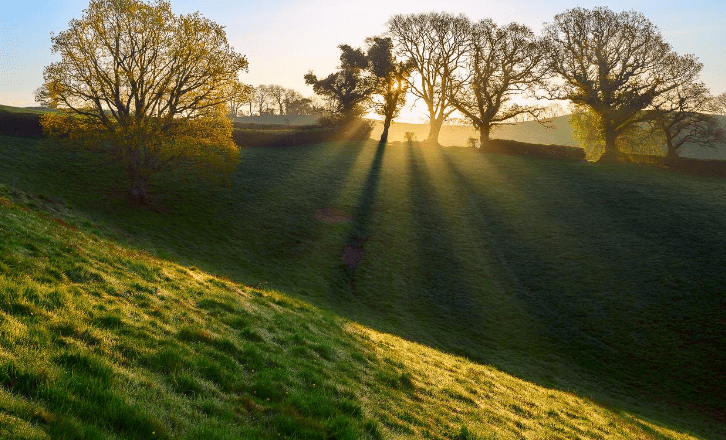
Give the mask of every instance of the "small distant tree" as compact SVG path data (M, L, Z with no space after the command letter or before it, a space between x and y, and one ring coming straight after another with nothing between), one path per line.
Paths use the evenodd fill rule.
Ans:
M353 122L364 114L374 88L374 84L367 72L369 62L365 53L360 49L355 49L348 45L338 46L341 51L340 64L337 71L320 80L312 71L304 76L306 84L311 85L315 93L328 99L332 107L333 113L337 123L343 126Z
M381 101L374 104L375 112L384 117L384 127L380 140L381 144L387 142L389 130L392 121L399 113L405 102L408 85L408 79L414 66L413 61L397 61L393 53L393 44L390 38L375 37L367 39L368 47L367 53L373 78L373 94L380 96Z
M430 128L426 143L438 144L439 134L444 121L456 110L450 101L453 74L462 67L466 51L466 42L469 34L470 22L466 16L432 12L403 15L395 15L388 20L388 35L392 37L397 54L404 58L413 60L414 74L409 82L411 93L425 103L428 109Z
M658 96L696 79L702 67L693 56L674 53L654 25L641 14L636 12L616 13L603 6L592 9L575 8L555 16L553 22L545 26L544 33L549 49L549 69L559 80L550 84L551 98L571 100L575 104L587 106L598 115L605 144L605 151L600 160L607 161L618 160L617 139L631 127L642 122L643 110L647 109Z
M278 115L285 115L285 103L288 91L285 87L276 84L272 84L267 87L271 102L277 106L278 111Z
M177 16L172 13L170 2L162 0L146 3L139 0L92 0L80 19L71 20L68 29L52 37L53 52L60 55L60 60L45 67L44 78L50 101L66 112L43 115L41 122L46 134L63 136L76 144L93 147L112 154L127 170L133 199L140 204L148 204L148 182L153 173L187 164L216 176L231 172L239 159L239 150L232 140L232 128L227 116L227 101L238 79L238 73L247 68L247 59L229 47L223 27L203 17L199 13Z
M722 93L712 99L711 105L711 109L714 113L719 115L726 116L726 93Z
M57 94L51 94L46 83L41 86L35 92L35 101L45 108L53 109L57 108L59 103L58 101Z
M533 105L509 104L513 95L533 90L539 86L546 73L545 66L546 52L541 43L527 26L513 23L499 28L490 18L471 25L466 45L466 68L461 79L453 77L458 84L450 88L452 105L471 121L480 134L480 143L483 151L488 150L491 130L498 124L509 122L520 115L529 115L536 119L543 113L542 107Z
M269 86L265 85L260 85L256 87L255 86L252 98L254 105L257 109L259 115L270 114L269 105L271 98Z
M229 118L233 119L239 115L244 105L252 102L252 96L253 90L252 86L244 84L238 81L231 86L230 95L227 103L229 112L228 113Z
M688 83L662 94L654 101L650 115L649 123L662 137L667 147L667 161L672 163L679 158L679 153L685 144L690 143L705 147L715 148L726 141L726 135L717 118L707 112L713 110L713 100L706 86L702 83Z

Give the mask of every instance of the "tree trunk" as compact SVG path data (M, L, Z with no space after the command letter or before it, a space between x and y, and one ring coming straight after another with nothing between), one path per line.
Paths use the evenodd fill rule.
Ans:
M493 150L492 146L490 142L490 135L491 127L483 125L479 128L480 134L480 152L492 152Z
M668 165L672 165L678 161L680 157L677 152L677 150L673 145L671 141L667 140L667 145L668 149L667 154L665 160L665 164Z
M388 116L387 115L384 121L384 125L383 132L380 139L380 143L384 144L387 143L388 136L392 118Z
M130 196L134 204L141 206L149 206L148 189L148 176L144 176L140 171L138 166L130 165L128 168L128 174L131 181Z
M438 146L439 144L438 140L441 129L443 122L443 120L430 119L430 130L427 138L425 142L433 146Z
M619 152L616 143L617 135L615 131L612 127L605 127L604 131L605 143L605 151L598 161L599 162L617 162L619 158Z

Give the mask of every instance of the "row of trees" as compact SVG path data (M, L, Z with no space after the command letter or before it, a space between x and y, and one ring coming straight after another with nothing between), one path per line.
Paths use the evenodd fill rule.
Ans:
M427 142L436 143L444 120L457 110L480 131L481 146L486 149L492 127L524 118L540 119L547 116L547 107L515 103L515 97L569 101L592 117L579 119L592 124L605 149L601 160L617 160L619 140L647 123L652 133L661 138L668 147L669 157L676 157L679 148L690 141L710 145L725 139L713 115L718 99L712 97L698 77L703 66L694 56L675 53L653 24L637 11L616 13L603 6L592 9L575 8L557 15L545 26L542 36L537 36L526 26L515 23L500 27L489 19L473 23L465 16L434 12L393 16L387 23L388 29L386 36L367 39L367 51L342 44L340 70L320 80L311 72L304 77L315 91L336 103L338 112L346 118L355 117L371 104L384 117L386 128L401 106L407 90L427 106L430 126Z
M229 114L231 118L245 114L250 115L318 115L322 113L322 104L313 102L312 98L305 98L297 91L277 84L252 86L239 83L238 87L229 99Z

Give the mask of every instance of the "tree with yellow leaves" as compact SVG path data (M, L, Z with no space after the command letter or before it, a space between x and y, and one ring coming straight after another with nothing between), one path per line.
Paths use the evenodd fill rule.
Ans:
M76 145L99 148L112 154L127 170L132 198L139 204L148 205L148 184L152 173L189 164L216 177L231 172L239 159L239 150L232 140L232 125L226 117L229 99L239 82L237 73L247 69L248 61L228 44L224 28L197 13L177 16L172 13L170 2L163 0L146 3L139 0L91 0L81 19L71 20L68 29L52 37L52 50L62 58L45 68L43 89L62 112L44 115L41 122L47 135L63 138Z

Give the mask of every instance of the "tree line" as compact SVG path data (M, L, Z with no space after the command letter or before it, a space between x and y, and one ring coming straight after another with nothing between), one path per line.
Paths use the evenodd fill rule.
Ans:
M398 115L409 93L426 104L431 126L427 141L437 143L442 123L457 110L479 130L482 149L486 151L493 126L526 118L542 120L553 108L516 101L518 96L540 99L568 100L580 109L581 134L603 144L602 160L616 160L619 144L648 128L666 143L672 158L687 141L711 145L725 137L711 114L726 113L726 94L714 99L698 77L703 66L694 56L676 54L651 22L638 12L616 13L605 7L571 9L555 16L539 37L523 24L498 25L489 19L472 22L464 15L437 12L393 15L387 23L387 34L368 38L364 49L342 44L338 69L322 79L310 71L303 78L324 101L323 105L279 85L248 86L239 81L239 73L248 70L248 60L229 45L224 27L198 14L175 15L168 0L91 0L81 19L72 19L68 29L52 37L52 49L61 59L45 67L43 85L35 92L39 103L59 109L40 118L44 133L70 145L97 149L112 155L127 171L132 198L140 204L148 204L148 183L155 172L186 166L218 179L232 171L239 160L239 147L233 143L231 118L247 108L249 113L302 114L325 111L331 123L343 126L355 123L367 111L374 111L385 119L382 139L385 143L391 121Z
M457 110L479 131L482 148L487 150L491 131L496 125L529 118L539 120L547 117L553 107L526 103L522 98L571 101L578 113L576 132L580 140L603 144L602 161L615 161L625 140L647 136L657 139L668 147L668 159L674 159L683 145L690 143L712 146L726 139L722 128L712 114L726 111L726 94L714 98L699 78L703 66L694 55L681 55L672 50L655 26L642 14L634 11L614 12L606 7L587 9L577 7L556 15L539 37L526 25L514 23L501 26L488 19L472 22L467 16L440 12L394 15L389 19L385 36L366 39L366 51L341 44L341 63L338 71L321 80L311 72L304 77L316 92L335 102L341 119L356 117L372 106L384 119L384 133L381 140L385 141L389 124L406 99L405 89L427 106L430 127L427 142L437 144L442 123Z

